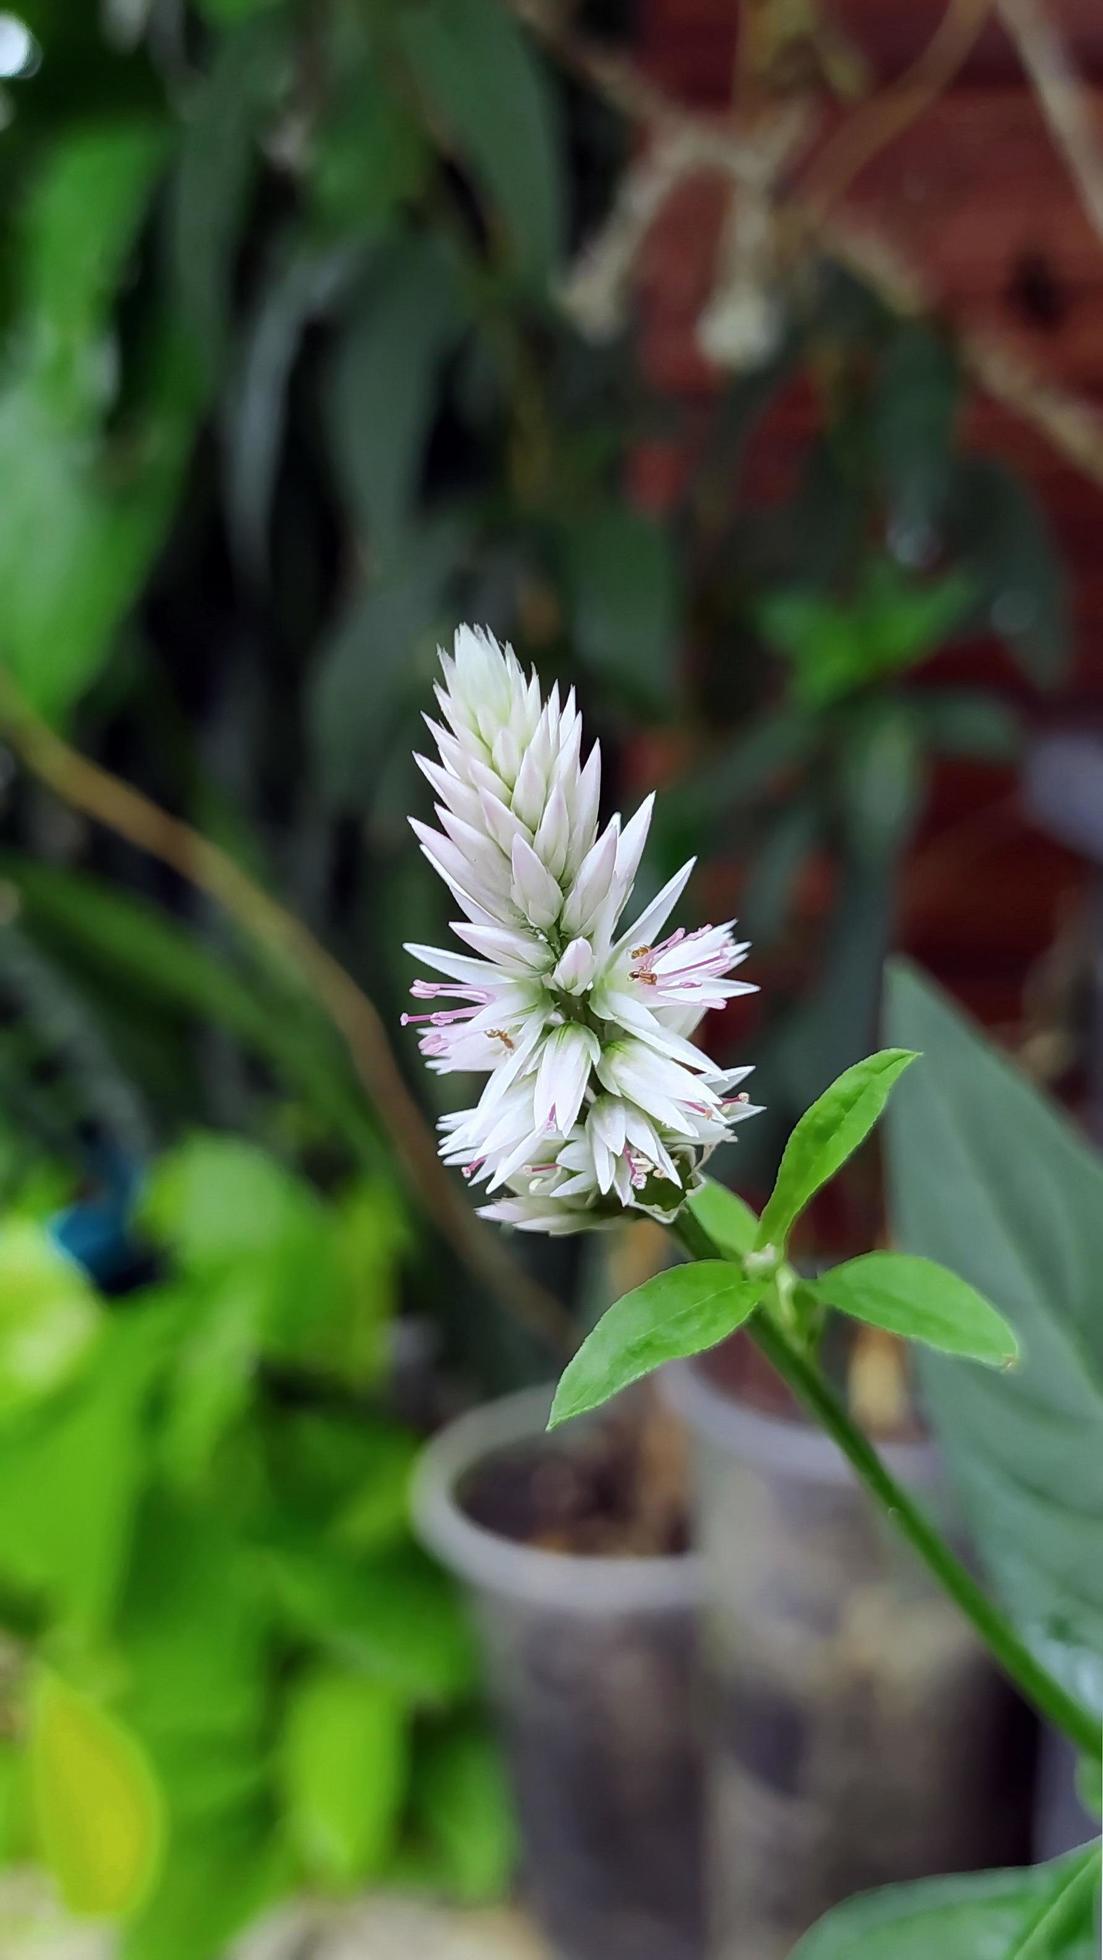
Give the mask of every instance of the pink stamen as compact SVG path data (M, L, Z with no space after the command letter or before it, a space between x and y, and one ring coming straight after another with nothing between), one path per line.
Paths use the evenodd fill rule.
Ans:
M437 1010L427 1014L419 1015L402 1014L399 1021L402 1026L428 1023L434 1026L445 1026L470 1019L476 1011L474 1006L446 1010Z

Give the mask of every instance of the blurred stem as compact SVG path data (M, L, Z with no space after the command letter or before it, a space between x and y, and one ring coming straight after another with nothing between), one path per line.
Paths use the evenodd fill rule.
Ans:
M570 1354L578 1341L564 1305L517 1264L494 1235L480 1224L438 1156L433 1135L399 1068L377 1009L351 976L303 924L249 877L224 850L144 795L68 745L25 704L8 676L0 673L0 731L30 772L72 806L166 865L221 906L242 931L295 977L305 993L320 1005L342 1037L356 1074L391 1138L415 1200L436 1224L476 1279L488 1287L506 1311L556 1354Z
M1039 1713L1064 1732L1081 1750L1094 1751L1097 1746L1096 1722L1041 1665L911 1496L893 1477L873 1445L859 1429L820 1372L777 1321L768 1298L747 1323L745 1330L797 1398L810 1412L850 1462L868 1493L918 1554L941 1587L964 1612L999 1665ZM673 1230L693 1258L717 1259L724 1256L686 1207Z

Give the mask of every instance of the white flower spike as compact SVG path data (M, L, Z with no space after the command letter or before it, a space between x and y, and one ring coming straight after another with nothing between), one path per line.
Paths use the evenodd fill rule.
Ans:
M480 1215L523 1229L559 1234L610 1224L628 1209L670 1220L697 1184L703 1160L755 1108L738 1089L750 1069L722 1071L689 1038L706 1011L755 988L729 976L748 951L726 924L661 935L694 866L687 863L625 932L616 932L645 846L654 797L624 826L616 815L599 835L600 756L597 743L582 763L582 725L572 691L561 704L558 686L542 702L538 680L487 632L461 626L436 693L444 725L426 718L441 760L415 759L437 796L438 832L411 818L421 848L465 914L452 928L470 953L411 944L407 949L439 978L414 982L416 1000L441 1004L402 1019L423 1024L420 1048L434 1072L481 1072L489 1077L477 1105L442 1118L442 1157L497 1197Z

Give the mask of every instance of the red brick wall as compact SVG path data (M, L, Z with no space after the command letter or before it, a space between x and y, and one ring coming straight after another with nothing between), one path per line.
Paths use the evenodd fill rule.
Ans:
M1006 35L990 23L950 91L872 161L847 193L846 210L867 217L919 266L951 318L1007 340L1068 387L1103 405L1103 246L1078 202ZM930 812L905 877L900 940L991 1021L1016 1018L1024 977L1079 888L1082 867L1031 827L1017 801L1014 778L1004 770L957 763L940 766ZM1029 477L1045 505L1072 575L1077 620L1074 671L1058 697L1033 698L998 647L982 645L939 660L939 676L993 682L1024 701L1037 724L1103 714L1103 492L1054 455L1041 435L979 395L966 411L965 440L1000 456ZM693 327L709 288L723 191L704 181L682 187L657 222L643 257L640 297L643 358L658 389L706 405L716 381L697 349ZM728 100L736 55L737 0L647 0L640 17L640 60L668 91L703 107L722 108ZM833 0L831 12L853 35L874 75L889 81L914 59L938 23L945 0L900 6L881 0ZM811 426L811 396L800 388L789 391L759 431L747 464L750 495L778 496ZM1046 0L1067 34L1082 74L1101 84L1094 97L1103 139L1103 7L1098 0ZM639 488L658 501L679 460L657 451L639 459ZM1029 300L1040 279L1045 284L1043 318Z

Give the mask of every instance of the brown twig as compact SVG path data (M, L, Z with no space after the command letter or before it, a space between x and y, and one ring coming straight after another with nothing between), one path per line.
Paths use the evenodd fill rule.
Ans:
M1056 147L1063 156L1078 197L1097 234L1103 240L1103 153L1097 140L1088 97L1059 32L1040 0L998 0L1000 16L1017 49Z
M741 184L755 179L754 145L741 139L730 125L681 107L636 72L629 60L601 49L572 30L551 0L504 0L511 10L535 31L566 68L588 84L610 107L645 129L681 133L693 144L700 167L717 168ZM1041 433L1051 447L1093 481L1103 486L1103 419L1093 406L1060 387L1007 344L953 322L964 367L983 390ZM857 273L894 310L907 313L932 310L939 302L925 278L892 243L866 224L836 214L814 224L814 214L794 195L788 202L802 250L824 254Z
M966 371L987 394L1041 432L1052 447L1095 483L1103 485L1103 419L1097 409L1050 379L1009 344L990 335L957 329L957 347ZM829 255L873 287L894 310L904 313L928 312L936 304L915 267L881 234L859 222L837 217L825 229L822 244Z
M223 849L69 745L27 708L8 677L0 674L0 732L29 770L67 803L158 860L221 906L247 936L285 964L327 1015L344 1040L353 1068L390 1135L414 1196L440 1228L468 1269L495 1294L503 1306L557 1354L572 1352L578 1339L563 1305L514 1261L495 1236L478 1222L438 1156L432 1134L398 1066L377 1009L346 970L300 921L251 879Z
M989 12L991 0L950 0L931 38L914 63L892 85L876 93L839 128L814 162L815 181L804 200L808 214L818 222L836 204L876 155L924 113L952 82L973 48Z

